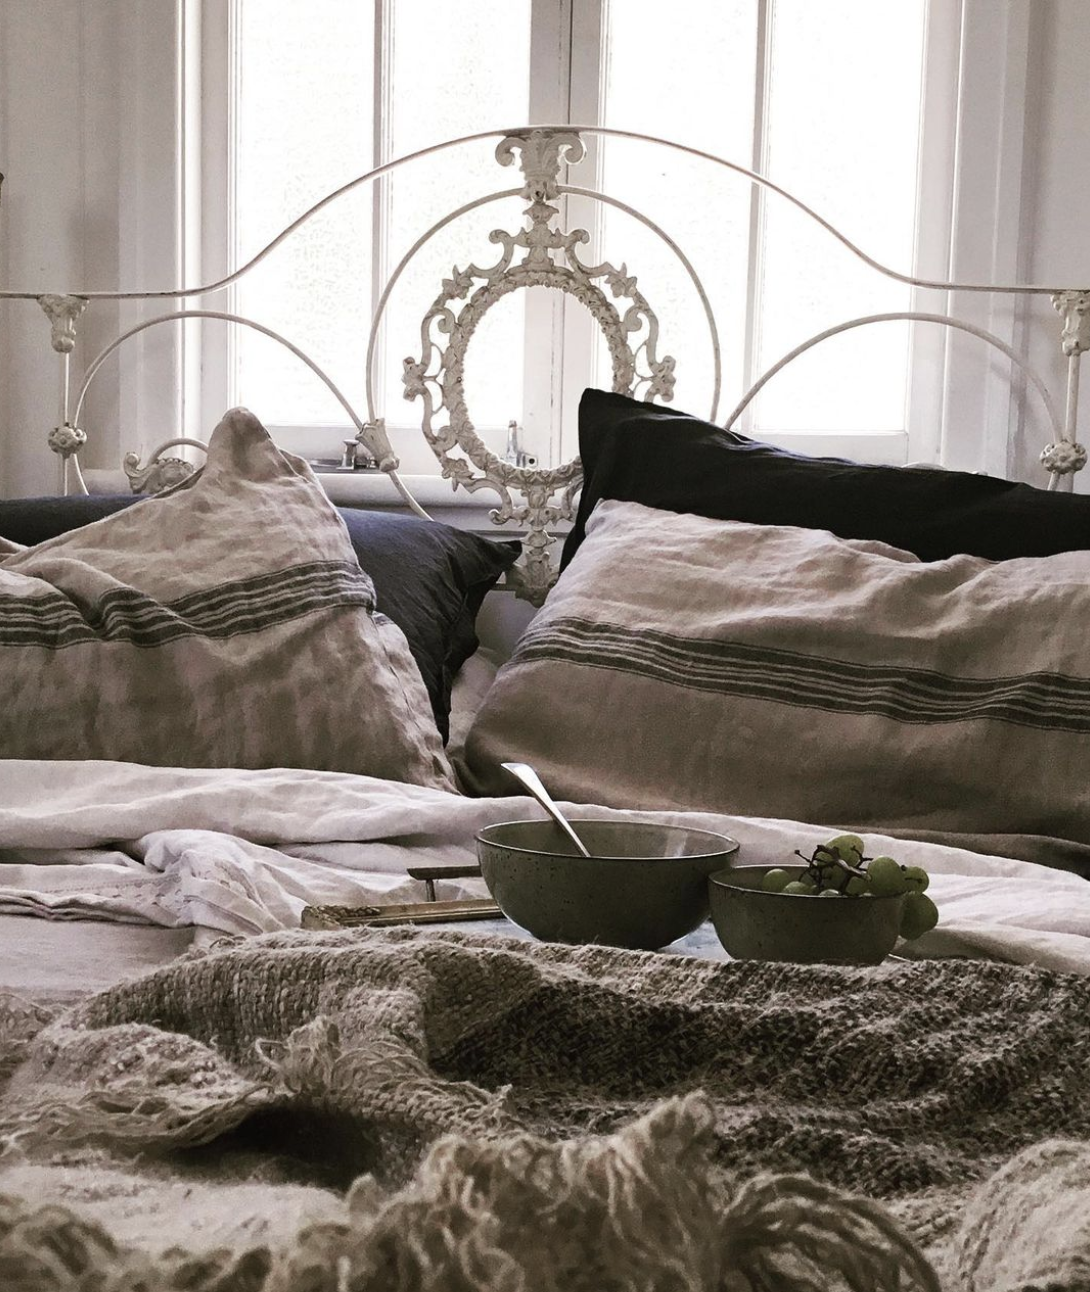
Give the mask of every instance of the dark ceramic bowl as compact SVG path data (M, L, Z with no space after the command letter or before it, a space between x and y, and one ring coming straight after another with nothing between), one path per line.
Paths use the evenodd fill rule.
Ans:
M722 946L732 958L811 963L848 964L878 964L891 952L898 938L904 895L892 897L842 897L834 899L760 891L763 877L773 866L741 866L711 875L709 882L711 916ZM783 867L795 880L805 872L806 867Z
M658 949L695 930L709 915L708 877L728 865L740 846L735 840L707 831L648 823L580 819L571 823L592 855L589 859L577 855L559 827L551 821L534 820L503 823L483 828L476 840L484 882L506 917L541 940L571 943L598 943L636 949Z

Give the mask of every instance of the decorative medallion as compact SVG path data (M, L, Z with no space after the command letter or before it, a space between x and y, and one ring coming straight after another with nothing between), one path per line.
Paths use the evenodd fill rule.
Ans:
M47 438L48 447L64 459L78 453L87 442L87 435L83 430L66 423L52 429Z
M1049 443L1041 452L1039 459L1047 471L1058 476L1076 473L1085 467L1087 460L1087 451L1082 444L1064 440Z
M533 468L506 461L489 450L477 434L465 403L464 364L469 341L487 310L512 292L539 285L566 292L585 306L602 329L613 361L613 391L630 395L642 388L644 399L673 398L675 359L658 356L659 323L625 264L584 264L577 249L591 241L586 229L562 230L559 207L561 166L578 162L586 154L583 142L575 132L530 130L505 137L495 149L500 165L511 165L517 156L523 174L526 227L514 234L496 228L488 238L502 250L494 265L455 267L421 323L421 355L403 360L404 398L423 402L422 432L439 461L443 476L466 490L490 489L499 494L501 504L489 514L495 525L513 523L525 528L525 558L508 577L520 597L539 605L556 576L549 552L556 538L549 530L559 522L574 519L573 498L583 479L579 459L555 468Z

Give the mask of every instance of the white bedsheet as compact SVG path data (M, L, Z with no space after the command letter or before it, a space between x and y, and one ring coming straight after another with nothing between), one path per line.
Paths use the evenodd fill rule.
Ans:
M475 861L474 833L485 823L538 816L541 810L528 798L470 799L422 788L351 775L284 769L256 771L155 768L108 762L0 762L0 911L58 919L93 919L195 929L204 933L245 934L296 926L304 905L416 899L424 894L404 873L409 864L465 864ZM1090 974L1090 883L1076 876L1026 863L867 833L868 847L928 867L941 918L939 928L910 946L910 954L982 956ZM705 814L623 812L583 805L570 807L571 815L675 821L721 831L741 841L739 861L754 864L788 860L796 847L806 850L841 827ZM482 891L480 881L452 882L444 895Z

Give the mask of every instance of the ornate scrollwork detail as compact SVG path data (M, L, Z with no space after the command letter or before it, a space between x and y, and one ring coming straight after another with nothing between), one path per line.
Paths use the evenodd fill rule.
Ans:
M141 465L140 456L134 452L127 452L123 459L123 467L129 480L131 492L135 494L154 494L187 480L198 469L194 464L177 456L155 457L146 466Z
M86 432L79 428L66 423L53 428L48 434L47 441L49 448L64 459L72 456L79 452L87 441Z
M1048 472L1058 475L1075 474L1087 464L1087 451L1081 444L1065 440L1061 440L1049 444L1041 451L1040 460Z
M45 294L38 298L38 303L51 322L51 343L54 350L60 353L69 353L74 349L76 338L76 322L82 314L88 302L86 298L71 295Z
M519 154L519 164L524 176L523 198L532 202L551 202L559 197L559 175L562 164L576 164L584 158L586 150L581 137L573 131L546 131L541 129L517 132L504 138L496 147L495 154L497 161L505 167L514 163L516 150Z
M364 424L355 437L357 443L364 448L366 456L372 459L380 470L387 472L398 470L400 463L394 452L388 437L384 418L378 418Z
M1055 309L1063 316L1063 327L1061 337L1063 353L1068 357L1090 350L1090 290L1067 290L1053 294L1051 299Z
M442 474L456 488L493 490L501 502L490 514L493 523L525 525L523 562L508 579L522 597L539 604L555 577L549 551L556 540L548 528L574 517L573 498L582 480L579 460L551 469L525 467L501 459L482 442L469 416L464 394L464 363L468 344L485 312L510 292L541 285L567 293L584 305L601 328L611 354L614 392L632 394L643 387L643 398L673 398L675 360L658 354L659 322L626 265L587 265L578 250L590 240L586 229L563 230L558 207L560 167L584 157L584 143L574 131L529 130L507 137L495 148L498 162L510 166L517 155L524 175L525 227L514 233L494 228L488 239L502 249L494 265L454 267L421 323L421 354L403 359L403 397L422 402L422 431L440 464Z

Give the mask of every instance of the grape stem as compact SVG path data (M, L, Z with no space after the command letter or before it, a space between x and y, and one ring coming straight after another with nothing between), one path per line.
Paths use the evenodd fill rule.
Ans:
M807 863L808 869L819 871L822 867L831 864L835 864L853 877L866 878L866 872L862 866L853 866L845 861L838 853L828 852L820 845L809 859L796 848L794 854ZM820 852L829 860L823 860L819 863L816 856ZM861 855L860 862L871 860Z

